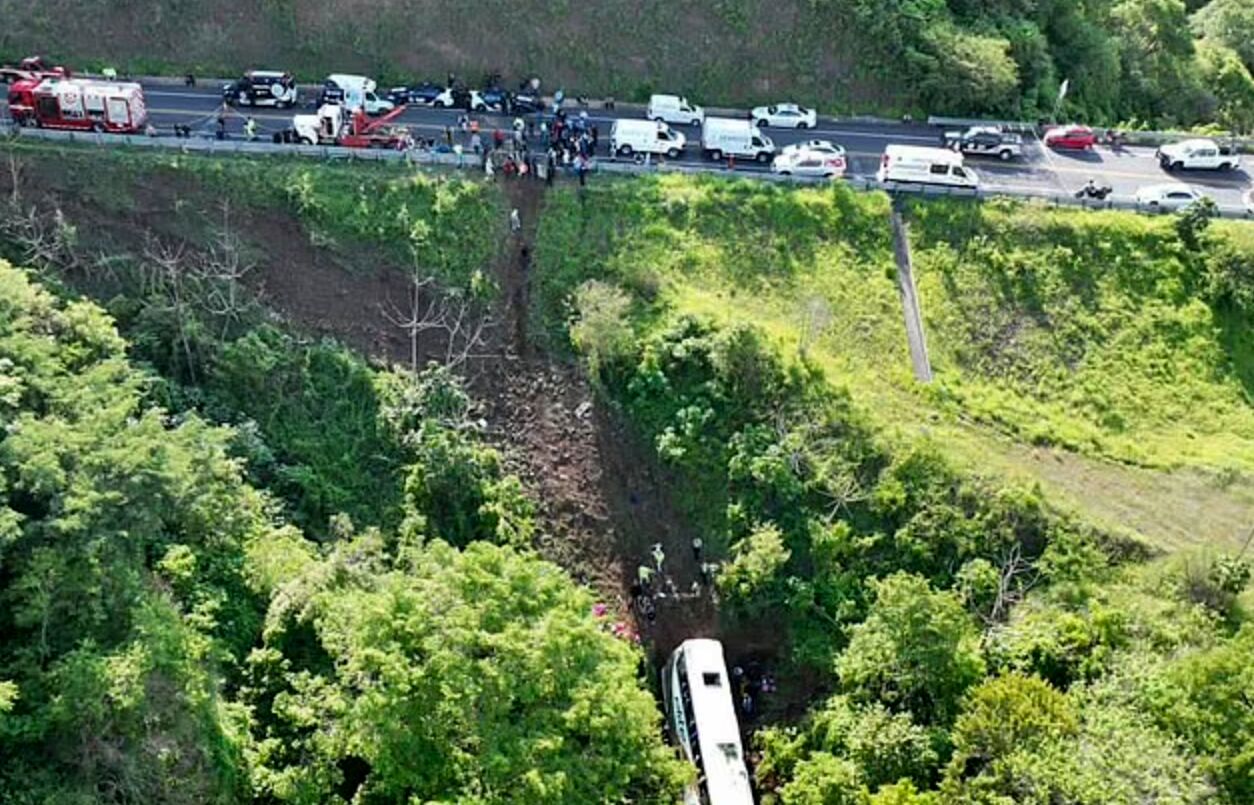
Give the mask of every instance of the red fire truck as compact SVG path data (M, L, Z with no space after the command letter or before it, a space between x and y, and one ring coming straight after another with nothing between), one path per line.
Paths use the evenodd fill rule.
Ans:
M50 128L131 134L143 132L147 121L147 112L142 88L138 84L62 78L16 80L10 87L8 97L10 113L19 124Z

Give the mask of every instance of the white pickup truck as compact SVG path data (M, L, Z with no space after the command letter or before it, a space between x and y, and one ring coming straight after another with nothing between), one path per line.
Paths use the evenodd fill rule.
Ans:
M1155 153L1162 167L1167 170L1195 169L1230 170L1237 168L1240 163L1240 157L1235 147L1220 145L1209 139L1192 139L1162 146Z

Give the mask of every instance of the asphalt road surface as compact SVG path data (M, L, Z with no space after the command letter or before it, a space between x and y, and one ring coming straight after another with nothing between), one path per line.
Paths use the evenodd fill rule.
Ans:
M994 158L968 157L968 164L978 170L985 190L1007 190L1019 194L1055 194L1075 192L1091 177L1101 184L1110 184L1116 200L1131 200L1138 188L1148 185L1174 181L1188 182L1212 198L1223 208L1241 209L1243 194L1250 189L1252 164L1232 172L1194 171L1169 175L1160 168L1150 147L1097 148L1091 151L1052 151L1035 140L1025 142L1023 158L1006 163ZM848 149L850 176L873 177L886 144L940 145L941 130L921 124L883 124L820 118L817 128L803 131L767 129L777 146L814 138L828 139ZM152 123L164 134L176 123L191 125L193 130L208 134L214 130L216 113L221 104L219 86L182 87L153 83L144 86ZM454 125L460 111L411 106L396 122L408 126L417 136L438 137L446 126ZM228 119L229 136L242 137L244 117L250 114L257 119L262 137L269 139L269 133L290 127L292 115L310 110L243 109ZM618 117L643 117L639 110L591 110L588 118L599 127L602 156L606 156L610 125ZM698 128L678 127L688 135L689 144L681 162L701 163ZM488 143L493 127L508 129L511 116L477 113ZM735 171L748 173L767 169L748 162L738 162Z

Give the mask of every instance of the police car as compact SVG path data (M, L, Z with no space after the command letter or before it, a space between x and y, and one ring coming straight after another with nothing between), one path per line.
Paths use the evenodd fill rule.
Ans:
M298 92L295 80L290 74L285 72L256 70L245 73L239 80L223 86L223 100L230 105L288 107L295 106L298 100Z
M994 156L1004 161L1021 156L1023 152L1021 135L1006 132L997 127L985 126L974 126L962 131L945 132L942 143L947 147L967 155L980 156Z

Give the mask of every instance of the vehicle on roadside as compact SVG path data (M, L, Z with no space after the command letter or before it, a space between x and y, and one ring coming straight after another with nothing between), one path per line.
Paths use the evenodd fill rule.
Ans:
M697 774L682 798L684 805L753 805L752 788L744 757L734 697L733 682L727 671L722 644L714 639L689 639L681 643L670 656L661 675L662 696L668 727L684 758L695 766Z
M489 109L488 105L477 90L468 90L460 88L446 88L432 101L431 105L436 108L457 109L462 109L474 112L485 112Z
M511 113L516 114L528 114L541 112L545 110L545 103L542 97L537 93L529 93L517 93L512 96L511 101Z
M701 125L705 119L705 112L702 107L691 103L688 99L682 96L667 94L653 94L650 99L646 112L646 117L655 121L678 125L682 124L693 125Z
M297 104L299 95L295 80L289 72L254 70L245 73L240 79L223 85L222 92L224 103L235 106L271 106L281 108L289 108Z
M1135 197L1137 204L1156 211L1176 211L1186 209L1206 197L1201 192L1191 186L1180 183L1164 183L1143 187L1137 190Z
M1163 169L1171 171L1185 169L1218 170L1232 170L1238 167L1241 160L1236 148L1220 144L1210 139L1196 138L1161 146L1156 150L1155 155Z
M386 114L397 107L396 102L385 98L380 98L376 93L377 84L374 80L363 76L347 74L332 74L325 80L319 100L319 106L331 103L341 104L350 109L363 108L367 115L372 116Z
M877 181L882 182L932 184L975 189L979 186L979 178L975 171L965 166L963 155L946 148L927 147L890 144L886 148L876 175Z
M780 149L780 154L787 154L798 151L808 151L845 158L846 154L845 148L828 140L820 139L814 139L790 144Z
M0 79L6 83L11 83L17 80L32 80L48 78L71 78L71 70L63 66L50 64L42 57L37 55L24 58L16 65L5 65L0 68Z
M1097 142L1096 134L1091 127L1075 124L1049 128L1042 137L1042 141L1046 147L1054 149L1077 150L1093 149Z
M398 106L402 104L430 106L439 95L444 92L443 88L431 82L424 81L414 85L394 87L389 90L387 98Z
M1018 134L1006 132L997 127L985 126L972 126L963 131L944 132L943 139L943 146L970 156L991 156L1006 161L1023 156L1022 137Z
M512 108L512 94L498 85L492 85L478 91L479 96L487 110L504 113L509 113Z
M752 159L763 164L769 163L776 152L774 142L749 120L711 117L706 119L702 127L701 145L703 154L709 159L718 161L727 156Z
M622 157L630 157L636 154L653 154L664 155L672 159L678 158L687 144L683 134L672 129L667 123L649 120L619 119L612 124L610 136L610 154Z
M780 175L813 176L828 178L839 178L845 174L847 163L844 155L803 149L781 152L771 163L772 172Z
M279 139L291 139L302 145L329 145L354 148L380 148L399 149L410 143L410 134L407 128L390 125L405 111L405 106L398 106L375 119L370 119L364 107L359 106L351 108L341 104L329 103L319 107L316 114L294 115L289 137Z
M756 122L758 126L763 128L770 127L802 129L814 128L817 124L817 114L815 110L806 108L792 103L786 103L776 105L755 107L749 115L750 119Z
M143 90L139 84L130 82L114 82L68 78L36 78L13 81L7 96L10 114L19 125L44 128L130 134L144 132L148 116Z

